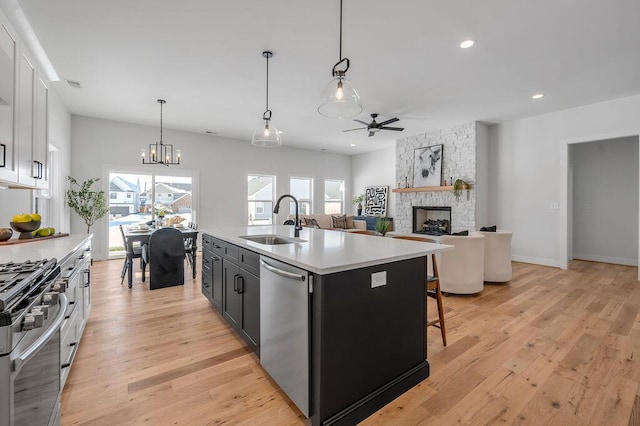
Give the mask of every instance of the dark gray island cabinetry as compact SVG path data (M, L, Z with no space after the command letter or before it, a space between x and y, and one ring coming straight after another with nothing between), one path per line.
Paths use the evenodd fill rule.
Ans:
M249 346L259 355L259 319L260 315L259 294L259 255L247 250L213 237L207 234L203 234L202 287L202 292L235 330L240 333Z
M279 373L271 376L314 425L356 424L429 376L426 347L426 316L425 303L426 255L451 248L449 246L307 228L302 230L299 238L294 237L293 227L270 226L224 229L203 232L203 248L215 255L211 247L219 246L222 260L222 307L217 307L225 318L260 355L260 331L265 352L269 348L269 364L274 360L273 348L281 348L283 361L272 371L267 364L266 352L261 362L266 370ZM281 262L306 273L291 273L280 267L279 279L263 270L260 275L260 257L267 265ZM298 315L296 321L267 321L273 315L283 313L283 318L304 305L308 305L308 320ZM203 284L212 282L214 291L217 283L203 259ZM306 378L304 388L309 392L300 392L301 374ZM274 311L275 295L283 300ZM206 273L213 278L207 282L204 277ZM307 364L307 370L297 367ZM260 324L261 309L264 322ZM292 298L292 290L298 295ZM261 289L260 276L264 281Z

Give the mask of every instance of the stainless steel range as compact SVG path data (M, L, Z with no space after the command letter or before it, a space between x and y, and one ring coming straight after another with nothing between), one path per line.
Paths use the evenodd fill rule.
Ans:
M59 424L60 370L60 328L64 320L68 303L65 293L65 282L60 279L60 270L55 259L0 264L0 426L53 425Z

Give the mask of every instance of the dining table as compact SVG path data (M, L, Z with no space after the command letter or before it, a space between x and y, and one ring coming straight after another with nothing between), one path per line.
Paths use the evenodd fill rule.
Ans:
M148 243L150 237L156 228L150 227L147 229L142 229L135 227L128 227L125 234L127 245L126 251L127 261L128 285L131 289L133 280L133 260L132 256L134 245L138 241L141 246ZM177 227L175 228L181 232L184 239L191 242L191 250L187 255L191 257L192 273L194 280L196 276L196 261L197 239L198 231L194 229L186 227Z

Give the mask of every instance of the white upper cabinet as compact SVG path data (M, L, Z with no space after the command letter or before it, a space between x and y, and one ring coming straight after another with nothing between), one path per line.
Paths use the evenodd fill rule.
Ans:
M48 142L49 121L48 114L49 90L48 83L40 71L34 58L25 43L19 39L4 14L0 10L0 182L12 186L47 189L49 181L48 158Z
M35 187L39 169L34 161L34 104L36 73L35 62L27 50L23 46L20 57L19 68L18 99L18 133L17 137L18 143L18 156L19 160L18 169L18 183L32 187Z
M14 122L16 67L16 60L18 49L17 36L0 10L0 180L8 182L17 182L17 151L15 148L15 141Z
M33 158L36 169L36 186L40 189L48 189L49 178L48 155L48 100L49 90L47 85L39 75L36 79L35 96L35 111Z

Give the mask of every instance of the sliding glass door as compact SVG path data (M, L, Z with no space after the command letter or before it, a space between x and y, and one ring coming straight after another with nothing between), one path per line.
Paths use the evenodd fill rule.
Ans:
M141 223L150 223L158 219L158 215L164 215L164 221L170 220L176 223L180 221L185 225L195 222L193 204L193 179L189 177L154 174L110 172L109 177L109 257L119 257L124 256L124 244L120 228Z

